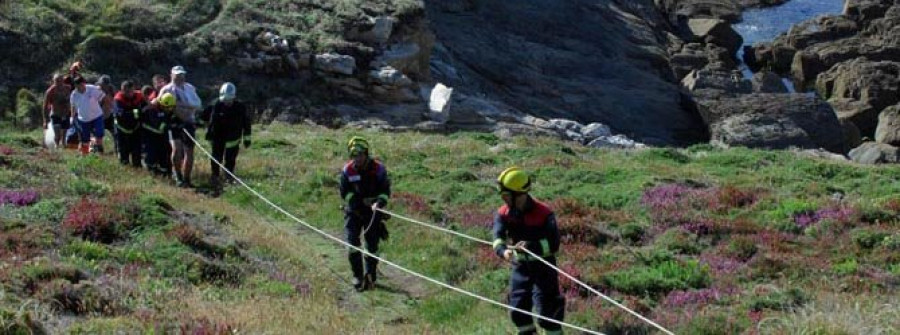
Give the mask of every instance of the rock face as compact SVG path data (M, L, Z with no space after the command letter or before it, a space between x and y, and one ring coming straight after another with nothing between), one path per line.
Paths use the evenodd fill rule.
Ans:
M863 164L881 164L892 163L890 164L900 163L900 148L888 144L872 142L867 142L849 152L849 157L855 162Z
M616 131L650 144L686 144L705 140L702 123L696 116L681 108L682 96L671 75L666 50L666 21L649 0L618 1L551 1L523 0L519 1L464 1L458 6L442 6L447 1L427 1L428 14L441 46L436 52L433 64L435 78L466 94L484 93L487 98L497 100L517 110L543 118L564 118L586 123L597 122L609 125Z
M875 139L877 142L896 146L900 146L900 105L895 105L883 110L880 115L877 129L875 133Z
M876 62L870 61L864 57L837 64L829 70L818 75L816 82L816 89L819 94L830 101L838 112L840 117L851 121L857 126L863 136L872 137L878 124L878 114L885 108L900 102L900 63L887 61Z
M720 19L704 19L689 19L687 25L690 32L695 39L704 41L709 44L715 44L726 48L730 54L734 54L743 43L742 37L735 31L734 31L729 23Z
M735 145L759 148L783 149L791 146L810 149L822 148L829 151L840 153L847 149L844 142L842 127L830 106L818 98L804 94L744 94L731 97L724 97L714 100L706 100L698 102L698 109L710 128L710 132L713 142L729 145Z

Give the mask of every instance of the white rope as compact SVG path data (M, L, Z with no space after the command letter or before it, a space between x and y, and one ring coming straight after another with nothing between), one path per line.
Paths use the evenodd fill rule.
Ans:
M389 211L382 208L376 208L375 210L379 211L388 215L394 216L410 222L412 222L420 225L451 234L476 242L492 246L492 242L468 235L439 226L427 223L411 218Z
M434 279L382 258L363 249L348 243L339 238L333 236L298 218L289 212L277 205L248 185L243 180L236 176L207 151L194 137L185 130L182 131L193 141L198 148L216 164L241 185L257 197L281 213L317 233L342 245L362 253L367 256L394 267L413 276L451 290L491 304L499 306L510 310L528 315L546 321L594 335L606 335L600 332L587 329L579 326L556 320L499 302ZM273 226L290 234L294 233L273 224Z
M655 322L630 309L611 298L603 294L597 290L562 270L548 261L529 250L522 248L520 249L574 282L593 293L616 306L628 312L638 318L650 324L665 333L671 335L675 334ZM493 246L492 242L441 227L410 218L379 208L375 209L389 215L395 216L404 220L430 228L445 232L477 242L488 245Z

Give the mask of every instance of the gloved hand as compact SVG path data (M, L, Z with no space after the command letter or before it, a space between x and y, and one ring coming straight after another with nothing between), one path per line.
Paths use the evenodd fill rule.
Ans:
M244 140L243 143L245 148L249 148L251 144L251 140Z

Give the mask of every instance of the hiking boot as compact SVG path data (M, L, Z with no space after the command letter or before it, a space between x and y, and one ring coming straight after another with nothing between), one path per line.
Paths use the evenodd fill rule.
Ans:
M365 290L370 290L375 288L375 283L376 279L374 275L370 273L365 275L363 284Z
M354 288L357 292L361 292L365 290L366 290L366 286L364 285L364 281L359 278L354 278L352 282Z

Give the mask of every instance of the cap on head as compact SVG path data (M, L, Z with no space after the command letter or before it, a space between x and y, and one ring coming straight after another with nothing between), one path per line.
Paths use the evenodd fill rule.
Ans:
M163 95L159 97L159 103L162 107L167 109L174 108L176 104L176 98L173 94L169 93L164 93Z
M172 68L170 72L171 74L176 75L182 75L187 74L187 72L183 66L179 65L172 67Z
M518 167L510 167L505 170L499 175L497 180L498 186L501 191L510 191L520 193L528 193L531 187L531 179L529 175Z
M221 86L219 93L219 99L222 101L230 101L236 98L236 89L235 85L229 82L227 82Z
M369 148L369 144L367 140L363 138L358 136L353 136L348 142L348 151L351 156L355 156L359 154L364 153L368 154Z
M97 83L99 85L111 85L111 77L108 75L101 75L98 80Z

